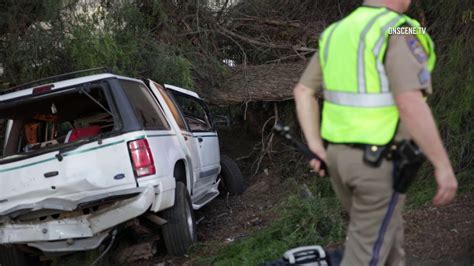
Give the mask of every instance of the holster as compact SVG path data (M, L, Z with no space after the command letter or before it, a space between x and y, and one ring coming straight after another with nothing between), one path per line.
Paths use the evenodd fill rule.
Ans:
M392 145L391 151L388 156L389 159L393 160L394 164L393 182L393 187L395 191L402 194L406 193L409 187L414 180L419 169L423 163L426 159L425 155L413 141L409 140L404 140Z
M386 145L382 146L374 145L363 145L363 150L364 152L363 157L363 161L370 166L375 167L379 167L386 156L389 150L388 147L390 146Z
M418 171L421 166L426 159L423 153L413 141L409 140L402 140L402 141L385 145L386 146L366 145L361 145L353 146L364 150L363 160L366 164L372 167L379 167L383 160L384 159L392 160L394 164L393 181L393 187L395 191L402 194L406 193L409 187L415 178Z

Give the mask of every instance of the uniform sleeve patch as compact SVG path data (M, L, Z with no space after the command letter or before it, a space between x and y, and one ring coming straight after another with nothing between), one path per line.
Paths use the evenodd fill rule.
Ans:
M418 78L420 82L421 85L424 85L429 82L431 77L430 78L430 74L424 67L418 74Z
M411 36L407 38L407 43L410 50L417 60L421 63L423 63L427 61L427 56L424 50L424 49L418 39L414 36Z

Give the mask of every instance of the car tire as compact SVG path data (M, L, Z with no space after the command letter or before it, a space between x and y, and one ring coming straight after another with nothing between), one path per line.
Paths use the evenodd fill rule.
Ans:
M222 185L220 189L223 194L228 194L232 196L237 195L241 195L245 189L244 180L241 172L237 164L233 159L226 155L221 155L221 174L220 174L222 181L221 180Z
M31 265L31 258L26 254L20 251L17 247L13 246L8 246L0 245L0 265L3 266L24 266Z
M197 241L197 232L194 214L190 197L185 185L181 182L177 182L175 192L175 201L174 206L163 211L161 215L168 222L162 226L162 233L166 248L169 255L178 256L183 256L187 254L191 245Z

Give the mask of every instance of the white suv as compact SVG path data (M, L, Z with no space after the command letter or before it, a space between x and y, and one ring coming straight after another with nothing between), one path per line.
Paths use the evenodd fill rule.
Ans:
M225 156L220 157L218 136L206 104L196 93L170 85L161 86L150 80L144 81L107 73L77 77L91 72L82 71L53 77L20 87L0 92L0 120L6 121L6 130L3 153L0 159L0 266L22 264L40 254L65 254L77 251L94 249L111 236L114 231L127 226L130 220L146 219L161 228L168 253L182 256L196 239L196 229L193 211L202 207L219 195L218 187L224 187L229 194L240 194L243 190L242 176L234 161Z

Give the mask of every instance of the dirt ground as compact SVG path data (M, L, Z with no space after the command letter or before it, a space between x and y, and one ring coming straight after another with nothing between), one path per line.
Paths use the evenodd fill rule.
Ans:
M244 238L259 230L269 226L274 219L278 216L272 207L279 203L284 198L287 191L279 185L280 180L273 173L269 172L255 177L256 182L250 185L242 195L233 197L220 196L212 202L195 213L195 217L198 224L198 238L201 245L206 245L219 246L228 244L242 238ZM193 264L193 259L185 258L178 258L161 255L159 255L148 261L141 261L138 265L156 265L162 263L169 265ZM198 254L194 256L199 256L202 254Z
M257 230L267 227L276 216L272 207L282 199L287 191L279 185L279 178L275 178L273 174L269 173L268 175L263 174L258 177L259 181L250 186L243 195L235 197L229 197L223 196L196 213L196 219L201 221L199 224L199 230L198 235L200 239L207 241L229 243L246 236Z
M415 210L409 210L405 212L405 249L407 253L407 265L451 265L474 266L474 191L457 197L454 203L442 208L435 208L430 204ZM247 237L254 232L269 226L278 215L272 208L287 196L288 190L281 186L281 178L279 173L270 169L261 171L262 173L248 180L247 189L243 195L235 197L220 196L202 209L196 212L196 219L198 223L198 237L201 245L218 246L226 245L236 240ZM250 150L254 149L255 139L245 139L246 134L240 134L241 138L233 138L232 148L223 145L222 149L233 158L246 158ZM194 258L176 258L159 255L148 261L143 261L138 265L170 265L193 264ZM250 176L250 171L249 159L242 159L238 161L245 176ZM229 136L224 131L224 139ZM205 254L197 254L193 256L205 256Z
M409 265L461 265L470 266L474 265L474 193L470 193L458 196L454 203L442 208L435 208L431 206L427 206L421 209L406 212L405 217L406 223L405 228L406 248Z
M405 235L407 258L407 265L455 265L470 266L474 265L474 192L458 196L455 202L448 206L440 208L435 208L430 205L414 210L410 210L405 213ZM202 245L225 245L236 240L250 235L254 232L268 226L278 216L271 208L285 196L285 190L279 186L279 178L270 173L257 176L242 196L232 198L220 197L210 204L196 213L196 218L199 222L198 229L198 235ZM187 259L174 258L163 256L159 256L141 265L156 265L161 263L170 264L194 264Z

